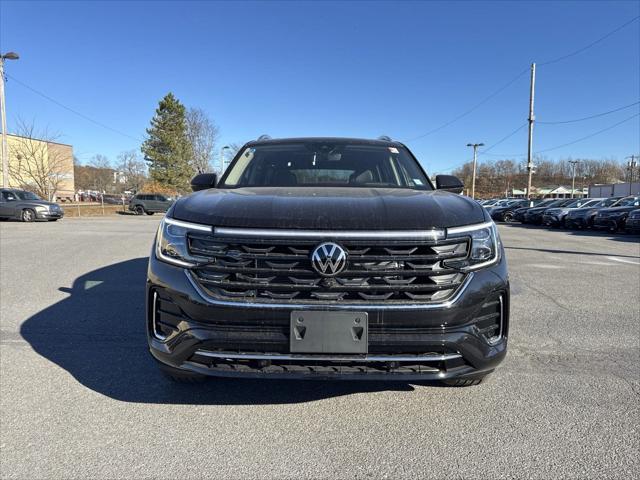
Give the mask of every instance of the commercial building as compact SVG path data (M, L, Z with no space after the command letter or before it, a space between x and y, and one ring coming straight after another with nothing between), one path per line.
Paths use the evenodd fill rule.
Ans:
M7 139L9 162L9 173L8 186L30 190L47 199L73 199L75 192L73 156L73 149L71 145L9 134Z
M640 195L640 182L631 182L633 183L625 182L627 183L605 184L595 184L589 186L589 197L597 198L617 196Z

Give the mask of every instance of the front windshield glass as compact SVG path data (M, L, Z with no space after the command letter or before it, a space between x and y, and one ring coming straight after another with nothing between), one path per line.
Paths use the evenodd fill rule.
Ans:
M431 184L420 167L408 151L400 147L350 143L331 143L310 141L305 143L259 145L245 148L232 164L221 180L219 188L254 187L323 187L406 188L418 190L432 190Z
M640 197L627 197L620 200L620 202L615 205L616 207L621 206L630 206L639 205L640 203L639 199Z
M14 191L15 194L22 200L41 200L41 198L37 195L31 192L27 191Z

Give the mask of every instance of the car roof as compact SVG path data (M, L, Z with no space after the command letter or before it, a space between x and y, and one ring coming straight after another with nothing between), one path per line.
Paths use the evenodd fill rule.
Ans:
M400 142L391 140L373 139L354 138L342 137L295 137L291 138L261 139L250 141L246 143L246 146L269 145L300 143L322 143L355 144L382 146L405 146Z

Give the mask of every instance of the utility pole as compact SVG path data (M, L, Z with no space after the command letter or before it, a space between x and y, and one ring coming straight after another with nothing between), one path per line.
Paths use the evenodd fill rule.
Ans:
M532 62L531 68L530 95L528 125L528 145L527 168L528 172L527 193L527 199L531 199L532 178L533 168L532 156L533 154L533 130L535 118L534 111L535 80L535 74L536 64Z
M475 183L476 177L477 157L477 148L485 145L483 144L485 143L477 143L473 144L468 142L467 146L473 148L473 166L472 181L471 196L474 200L475 198Z
M630 160L627 163L627 168L629 171L629 195L632 195L632 186L633 180L634 170L637 164L636 160L637 156L636 155L632 155L628 157L625 158Z
M6 188L9 187L9 164L7 142L6 111L5 102L5 93L4 84L5 80L4 71L4 60L16 60L20 58L16 52L9 52L4 55L0 53L0 102L2 134L2 144L1 148L2 156L2 186Z
M572 166L572 185L571 198L574 198L575 184L575 171L576 165L581 161L577 160L569 160L569 162Z

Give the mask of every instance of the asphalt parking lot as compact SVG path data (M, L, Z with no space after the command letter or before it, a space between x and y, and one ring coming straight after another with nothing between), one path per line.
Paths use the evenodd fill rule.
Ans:
M159 217L66 218L50 224L0 223L0 474L2 478L255 478L259 477L296 478L445 478L593 478L636 477L640 467L640 238L636 236L567 232L508 225L500 227L510 266L512 289L510 351L504 364L481 386L466 388L444 388L429 384L214 380L202 385L174 385L160 375L147 352L143 326L143 291L147 256Z

